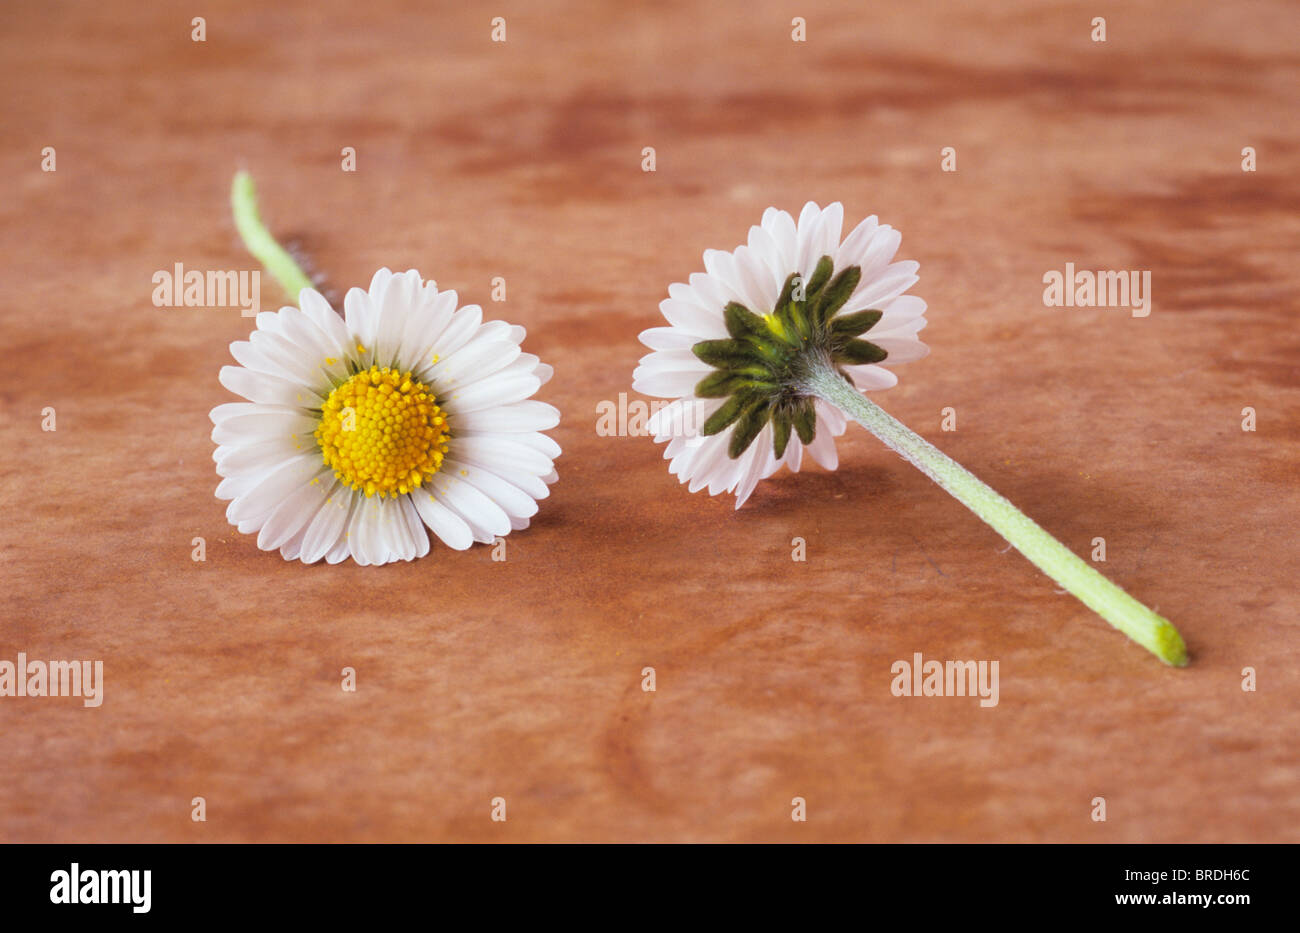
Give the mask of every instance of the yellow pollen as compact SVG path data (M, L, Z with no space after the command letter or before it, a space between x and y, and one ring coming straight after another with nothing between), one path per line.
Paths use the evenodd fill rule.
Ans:
M448 444L446 419L432 392L409 373L372 365L371 369L359 372L333 390L323 405L321 418L315 434L324 462L341 482L369 497L375 495L397 497L423 485L441 466Z

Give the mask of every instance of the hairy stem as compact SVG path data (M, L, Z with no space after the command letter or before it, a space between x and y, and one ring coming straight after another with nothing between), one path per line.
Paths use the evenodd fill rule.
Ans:
M309 278L285 249L277 242L264 225L259 215L255 188L251 175L243 170L234 175L231 191L231 204L236 226L247 249L279 283L296 303L302 289L313 287Z
M1185 644L1176 627L1120 589L982 481L868 399L827 366L815 367L806 378L808 391L836 406L932 479L1020 551L1030 561L1114 627L1170 665L1184 666L1189 662Z

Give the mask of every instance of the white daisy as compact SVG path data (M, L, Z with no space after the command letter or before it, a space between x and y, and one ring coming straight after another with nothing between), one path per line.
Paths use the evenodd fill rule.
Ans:
M892 262L902 236L869 216L841 242L843 207L838 201L823 209L809 201L796 221L786 212L767 208L760 225L751 227L747 244L731 252L708 250L702 255L706 272L691 274L688 284L674 283L659 308L671 326L646 329L639 339L653 351L642 358L634 374L633 389L644 394L675 399L648 420L657 443L668 442L664 454L673 473L694 492L706 487L711 495L735 491L738 510L760 481L786 466L797 473L806 450L823 468L837 468L836 438L846 430L843 412L811 391L805 381L810 363L827 362L861 392L893 387L898 379L887 367L920 359L929 351L916 335L925 325L925 301L905 293L917 280L915 261Z
M441 291L413 270L398 275L381 268L365 291L355 287L346 294L341 318L314 288L300 291L300 306L259 314L251 338L230 346L238 365L221 368L220 383L248 401L220 405L211 412L220 498L230 501L226 517L243 533L258 533L257 545L291 560L339 562L350 556L361 566L413 559L430 551L427 529L452 548L464 549L526 527L557 476L553 464L561 448L542 432L558 424L558 410L531 397L550 377L553 369L519 348L525 329L499 321L484 322L479 305L459 306L456 291Z

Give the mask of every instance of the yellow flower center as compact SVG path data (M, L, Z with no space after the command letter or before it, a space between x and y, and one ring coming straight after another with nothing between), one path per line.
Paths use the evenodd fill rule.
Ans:
M375 495L396 497L420 486L440 468L448 444L446 418L429 389L406 372L373 366L334 388L323 405L321 420L314 434L325 463L339 480L369 497Z

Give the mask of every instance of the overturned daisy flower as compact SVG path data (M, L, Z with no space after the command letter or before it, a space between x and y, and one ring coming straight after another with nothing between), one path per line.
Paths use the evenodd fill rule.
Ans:
M551 377L551 368L519 348L525 329L498 321L484 322L478 305L459 306L457 292L440 290L413 270L401 274L379 269L367 290L350 289L341 318L265 231L257 217L250 179L237 175L233 194L237 224L253 252L288 289L298 287L299 306L259 314L250 340L233 343L230 351L240 365L221 368L220 383L248 401L220 405L211 411L220 498L230 500L226 516L243 533L257 533L258 546L304 562L353 560L363 565L414 559L430 551L429 532L455 550L527 527L556 476L553 463L561 448L542 432L558 424L558 410L530 397Z
M705 271L673 285L659 308L670 325L644 330L639 339L653 351L642 358L633 376L636 392L673 399L647 422L674 474L693 491L734 492L739 509L760 481L784 467L799 471L804 450L828 470L838 466L834 439L845 431L847 418L859 423L959 500L1048 575L1118 629L1171 665L1187 664L1186 645L1173 625L1122 591L968 471L867 399L863 392L892 387L898 379L888 367L922 358L928 351L916 336L925 325L925 302L906 293L917 281L915 261L892 262L901 240L898 233L870 216L841 241L843 210L838 202L822 209L810 201L796 222L789 214L769 207L758 226L751 227L747 244L731 252L705 251Z

